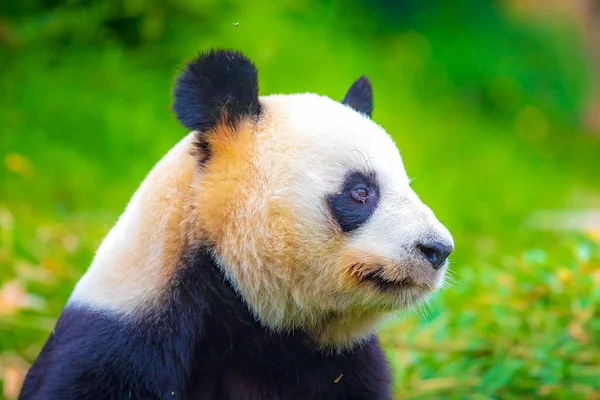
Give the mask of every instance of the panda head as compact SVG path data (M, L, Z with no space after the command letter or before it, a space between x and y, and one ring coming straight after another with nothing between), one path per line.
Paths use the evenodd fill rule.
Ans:
M194 134L194 151L200 178L193 185L193 223L200 239L208 244L222 271L258 319L265 325L277 330L303 328L313 332L322 343L340 345L359 339L382 315L413 305L441 286L453 241L449 232L412 190L398 150L387 132L370 119L372 108L371 84L364 76L356 81L341 102L313 94L258 96L257 70L251 62L238 52L220 50L202 54L187 64L176 81L173 108L179 121Z

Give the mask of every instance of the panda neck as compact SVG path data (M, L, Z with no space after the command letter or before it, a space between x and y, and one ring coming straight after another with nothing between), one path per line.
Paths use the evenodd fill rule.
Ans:
M252 354L248 347L265 349L274 348L302 348L308 350L317 350L327 353L340 353L352 349L361 343L372 339L375 325L381 320L382 314L375 314L360 309L350 310L346 313L336 313L328 315L317 327L307 328L299 327L291 330L279 327L271 327L263 322L241 298L238 292L215 261L212 250L204 245L195 245L188 250L183 258L175 283L166 297L170 301L179 301L187 299L188 303L172 304L179 309L210 310L203 317L201 337L212 346L202 351L208 352L215 351L220 352L227 351ZM195 317L182 315L180 325L194 321ZM175 315L179 313L170 311L168 315ZM197 299L204 299L199 304Z

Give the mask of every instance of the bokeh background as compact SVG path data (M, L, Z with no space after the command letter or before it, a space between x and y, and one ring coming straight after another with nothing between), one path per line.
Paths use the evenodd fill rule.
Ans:
M559 399L600 399L600 15L600 5L595 0L397 0L288 0L268 2L201 0L24 0L0 2L0 394L8 400L17 396L24 373L43 345L74 285L90 263L96 249L147 172L186 133L176 122L170 110L172 81L178 69L199 50L221 46L240 49L255 61L260 71L261 94L313 91L340 100L356 77L366 73L373 82L375 102L374 120L384 126L397 142L416 191L453 233L457 247L452 259L452 283L422 308L401 315L381 328L381 336L393 365L397 399L465 398L480 399L552 398Z

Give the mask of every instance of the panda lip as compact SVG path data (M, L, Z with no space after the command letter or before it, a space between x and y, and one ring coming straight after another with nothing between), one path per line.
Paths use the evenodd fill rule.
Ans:
M388 279L383 276L383 270L377 270L363 276L363 279L370 282L375 285L378 289L385 290L391 290L395 289L412 287L416 284L412 279L408 278L403 278L395 280Z

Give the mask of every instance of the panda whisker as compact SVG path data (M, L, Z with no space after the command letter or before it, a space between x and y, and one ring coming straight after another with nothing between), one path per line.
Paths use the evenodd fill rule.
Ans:
M456 274L454 271L447 269L445 274L442 279L442 287L446 288L450 288L457 284L457 279L452 275Z
M419 319L423 322L427 320L427 316L432 314L433 308L429 299L425 300L420 302L414 307L414 311L417 315Z
M368 171L372 170L372 166L370 163L372 157L369 157L369 158L364 155L363 152L358 149L359 148L353 147L355 148L350 151L355 151L359 154L362 159L363 165L364 170L368 172Z

